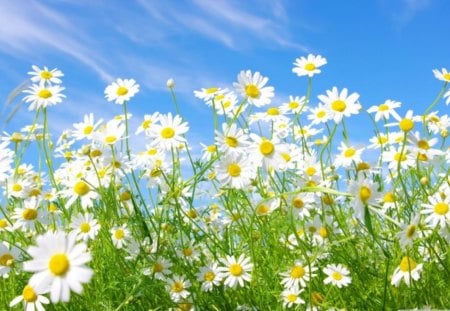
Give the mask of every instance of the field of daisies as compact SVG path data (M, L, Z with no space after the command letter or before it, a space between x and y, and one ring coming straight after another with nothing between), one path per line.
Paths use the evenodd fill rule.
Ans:
M127 110L140 88L134 79L117 79L105 88L105 100L121 106L123 113L108 121L91 112L56 136L49 132L48 110L64 102L63 73L57 69L31 67L29 85L20 96L34 118L33 123L15 132L1 134L0 146L0 276L0 310L301 310L381 310L424 308L444 309L450 307L450 239L449 116L438 111L448 111L450 74L445 68L432 70L440 91L424 111L415 111L390 98L375 105L362 106L358 93L347 89L315 90L314 83L328 61L320 55L309 55L295 60L292 72L308 82L303 94L291 95L282 102L276 102L269 79L258 72L241 71L229 88L208 87L194 92L200 105L211 112L213 140L199 146L189 143L189 120L179 113L175 80L167 80L168 92L172 99L173 111L164 115L156 111L140 116L131 115ZM355 144L346 126L363 115L370 116L372 123L364 125L372 135L362 143ZM141 150L132 150L135 141L145 142ZM139 127L131 127L130 118L138 119Z

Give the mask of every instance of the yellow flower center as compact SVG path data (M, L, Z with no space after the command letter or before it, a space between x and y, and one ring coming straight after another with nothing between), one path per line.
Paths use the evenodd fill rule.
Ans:
M393 193L391 192L387 192L384 196L383 201L386 203L391 203L395 202L395 198Z
M22 212L22 218L26 220L33 220L37 218L38 213L36 209L28 208Z
M238 140L234 137L230 136L226 136L228 137L225 137L225 142L229 147L236 148L238 145Z
M248 97L254 98L258 98L260 94L260 92L257 86L253 84L249 84L245 86L245 92Z
M305 274L305 270L303 266L301 265L295 265L291 270L290 276L294 279L298 279L302 278Z
M6 220L7 219L0 219L0 228L4 229L5 228L6 228L8 224Z
M210 271L209 271L205 273L204 276L204 280L210 282L214 280L215 279L215 275L214 272Z
M402 119L399 123L399 127L403 132L407 132L413 129L414 127L414 121L410 119L404 118L406 119Z
M169 127L166 127L161 130L161 134L162 138L166 139L170 139L174 137L175 136L175 132L173 128Z
M298 296L295 294L288 294L286 297L287 301L290 302L295 302L297 300Z
M90 224L85 222L80 225L80 230L82 233L86 233L90 232L91 228Z
M120 240L124 238L125 234L124 230L122 229L117 229L114 233L115 238L118 240Z
M427 141L425 140L419 140L417 144L419 148L426 150L428 150L430 147Z
M193 254L193 250L191 248L187 248L182 250L183 255L188 257L192 255Z
M74 191L77 195L82 196L86 195L90 190L90 188L87 183L83 182L84 181L80 181L76 183L73 188Z
M230 274L237 277L243 274L244 270L242 268L240 264L231 264L229 268L229 270Z
M68 258L66 254L60 253L61 254L56 254L51 257L48 265L50 272L51 272L56 276L63 276L66 274L70 267L70 263Z
M6 253L1 256L0 257L0 266L4 266L7 267L12 266L14 261L14 257L10 254L8 253Z
M386 144L384 143L388 142L388 138L385 136L381 136L379 137L378 138L378 143L381 145Z
M344 151L344 155L346 158L350 158L355 155L356 151L354 148L351 147L349 148Z
M398 152L394 155L394 160L395 160L399 162L405 161L407 158L406 154Z
M229 175L233 177L237 177L240 176L241 170L240 166L239 165L235 163L230 163L228 167L228 171Z
M324 299L323 295L319 292L312 292L311 298L313 305L317 306L318 305L322 304Z
M153 268L153 272L156 273L160 273L164 270L164 266L160 263L158 262L154 264L152 270Z
M307 168L306 169L305 171L307 175L311 177L312 176L317 172L316 168L315 168L311 166Z
M215 145L210 145L205 149L209 152L212 153L216 151L217 150L217 146Z
M332 102L331 107L334 111L341 112L345 111L346 107L346 103L344 101L340 100L335 100L337 101Z
M18 184L14 184L12 187L12 190L15 192L19 192L23 189L22 185Z
M50 90L46 89L43 89L39 91L37 95L38 95L38 97L45 99L47 99L53 96L52 95L52 94Z
M366 186L362 186L360 189L359 194L360 200L364 203L366 203L370 198L372 193L370 188Z
M289 162L291 161L291 157L290 154L286 153L281 153L281 155L285 161L285 162Z
M330 196L326 194L326 196L325 194L322 198L322 202L327 205L332 205L334 202L333 198Z
M295 208L299 209L304 207L304 201L300 198L295 198L294 200L293 198L292 204Z
M151 126L152 122L151 120L144 120L141 125L143 129L147 129Z
M218 90L218 88L216 87L213 87L205 89L205 93L208 94L213 94L217 92Z
M366 170L370 169L370 164L366 162L361 162L357 164L357 170L359 171Z
M389 110L389 106L385 104L381 104L378 108L378 111L385 111Z
M114 135L109 135L111 136L106 136L105 138L105 142L108 144L113 144L117 141L117 137Z
M446 215L449 210L449 205L443 202L438 202L440 203L435 204L434 208L434 212L439 215Z
M120 201L127 201L131 199L132 197L131 192L129 191L125 191L121 193L120 196Z
M33 289L30 285L26 285L23 290L22 294L24 301L28 303L32 303L36 301L38 298L38 297Z
M413 270L417 267L417 263L411 258L406 256L404 256L401 261L400 266L400 270L404 272L409 272Z
M316 115L319 119L324 117L326 116L326 112L325 110L321 110L317 112Z
M260 206L259 204L256 210L256 213L261 216L262 215L264 215L268 213L269 211L270 210L268 206L264 204L260 204Z
M184 290L184 286L183 282L177 281L173 283L172 287L172 291L177 293L182 291Z
M92 133L93 129L93 126L89 125L88 125L84 127L83 132L84 135L88 135Z
M198 215L195 209L189 209L187 212L187 216L192 219L194 219L198 217Z
M275 107L271 107L267 109L267 114L273 116L279 115L280 113L279 109Z
M312 71L316 69L316 68L315 64L311 63L306 63L304 67L305 70L308 71Z
M343 277L341 273L336 271L334 271L331 276L332 276L332 278L338 281L340 281Z
M414 224L413 224L409 226L408 227L406 231L406 237L408 238L412 238L414 234L416 231L417 226Z
M119 96L123 96L127 94L128 93L128 89L126 87L122 86L121 86L117 89L116 94Z
M443 74L443 79L447 81L450 81L450 73L447 73Z
M274 151L274 145L269 141L263 141L260 145L260 152L265 156L270 156Z
M294 101L293 101L289 103L288 106L289 108L293 110L294 109L298 108L300 105L298 102Z
M102 151L98 149L94 149L96 150L92 150L90 154L90 156L94 158L97 157L101 156L102 155Z
M42 79L47 80L51 79L53 76L51 72L49 71L41 71L40 75Z

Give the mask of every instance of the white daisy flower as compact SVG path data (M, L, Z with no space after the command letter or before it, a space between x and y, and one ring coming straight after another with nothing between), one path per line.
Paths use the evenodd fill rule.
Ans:
M49 299L41 294L46 293L46 289L42 286L38 285L32 286L29 284L23 288L22 294L16 297L10 302L9 307L13 307L19 303L23 301L24 310L29 311L44 311L45 309L42 304L48 304L50 303Z
M84 117L83 122L72 124L75 129L75 130L71 132L73 138L77 140L85 139L92 139L93 135L97 128L103 121L102 119L101 119L96 122L94 120L94 115L95 114L92 113L84 115Z
M357 180L351 180L348 188L348 192L352 194L353 198L350 204L353 208L355 212L355 217L364 222L365 214L365 207L368 205L372 205L376 204L381 197L381 193L377 191L378 185L374 183L371 179L363 177L361 173L358 176Z
M271 99L274 95L274 88L270 86L264 86L268 83L268 78L263 76L258 72L253 73L249 70L246 71L242 71L237 75L238 82L233 83L233 85L240 94L245 98L246 98L248 103L257 107L261 107L270 103Z
M126 132L126 127L124 123L120 120L116 119L113 119L109 121L95 132L94 131L93 137L96 141L107 146L110 146L115 144L119 141L125 138L124 136Z
M172 148L178 148L182 144L183 144L187 141L183 136L189 129L187 122L183 122L182 118L178 114L173 117L171 113L166 114L168 115L159 115L159 124L154 124L150 129L149 135L153 140L151 145L157 148L168 151L172 150Z
M67 234L63 232L48 232L36 238L37 246L30 246L27 251L32 258L32 260L23 263L23 270L34 273L29 282L32 287L47 287L50 291L50 295L52 303L63 302L68 302L70 299L70 292L71 290L80 295L83 289L82 284L89 283L94 272L85 264L91 261L91 256L87 251L87 246L83 243L76 243L76 235L73 233Z
M416 214L413 218L411 222L406 224L401 224L401 231L397 233L397 237L402 248L405 249L412 246L414 240L419 236L420 232L419 224L420 220L420 214Z
M246 135L242 129L238 128L236 124L233 123L230 127L226 123L222 123L222 132L216 131L215 135L216 135L215 141L220 151L231 155L237 155L245 153L247 147L249 146L248 135Z
M219 271L220 271L224 279L224 285L229 287L234 288L238 286L243 287L245 286L245 282L251 282L251 272L253 268L253 264L250 262L250 258L247 257L242 253L238 259L233 256L228 256L228 255L224 258L220 259L220 261L224 266L219 267Z
M131 237L131 233L129 229L128 229L126 225L121 225L123 226L117 226L113 228L110 230L111 236L113 243L116 248L120 249L128 243L128 239Z
M352 146L348 146L343 142L342 141L338 149L340 152L336 157L334 164L338 167L350 168L353 163L357 163L361 162L361 155L364 149L362 148L358 149Z
M155 278L160 280L164 280L172 273L171 271L172 263L169 261L163 258L156 258L150 268L146 268L143 270L143 274L149 276L151 276Z
M303 57L297 58L295 62L294 63L294 68L291 70L299 76L305 76L312 77L316 74L321 73L320 67L326 64L327 64L327 62L326 58L325 58L320 55L315 56L315 55L310 54L306 57Z
M218 163L215 169L216 173L216 177L219 181L224 187L229 187L237 189L242 189L247 187L251 184L251 180L256 176L256 172L255 168L253 164L248 157L240 156L226 156Z
M302 287L306 287L308 282L317 275L314 273L318 269L311 263L310 265L306 264L299 260L295 260L293 265L288 269L290 270L280 273L280 276L283 277L281 283L285 288L289 288L301 286Z
M14 225L13 224L14 229L19 229L19 228L23 231L28 231L35 232L37 224L44 224L44 225L48 223L48 217L47 219L48 212L45 210L39 207L37 200L28 200L24 202L23 207L19 207L15 208L11 219L15 220Z
M398 287L403 279L406 285L410 286L411 280L416 280L420 279L420 274L422 270L423 266L422 264L418 264L411 258L407 256L404 256L401 261L400 265L395 269L391 281L391 285Z
M295 286L284 289L281 294L283 302L283 307L286 308L290 308L294 306L294 305L305 304L305 302L301 297L300 299L300 294L304 291L303 287L301 290L298 286Z
M438 226L445 227L450 221L450 207L449 209L450 201L450 197L442 198L440 194L437 193L428 197L429 203L421 205L425 208L420 212L426 215L425 221L430 227L434 228Z
M56 105L62 102L65 95L61 93L65 88L58 85L50 86L41 85L33 84L29 89L24 91L24 93L31 94L24 97L24 101L27 103L31 103L27 110L33 111L31 110L37 110L41 108L47 108L45 107Z
M333 87L331 91L329 90L326 91L327 95L319 95L318 97L321 102L325 104L330 114L330 118L334 120L337 124L345 117L349 117L353 114L358 114L362 106L358 103L359 93L353 93L348 96L348 91L345 87L340 93L337 88L338 87Z
M168 279L167 281L167 285L166 287L170 294L171 298L173 302L179 302L187 298L190 294L190 293L187 289L191 286L191 282L184 277L184 276L175 275Z
M144 119L138 128L135 133L135 135L137 135L143 132L147 135L149 135L151 126L159 121L159 112L156 112L151 115L146 114L145 116L144 114Z
M60 78L64 76L64 75L61 71L56 68L49 70L45 65L43 69L42 69L35 65L32 65L32 69L34 70L27 73L33 77L30 78L32 82L40 84L49 84L51 83L56 84L60 84L63 82Z
M91 213L86 213L84 214L79 214L73 217L72 221L70 226L77 235L77 240L82 240L85 242L95 239L97 234L100 229L100 225Z
M433 73L436 79L446 82L450 82L450 72L448 72L446 68L442 68L440 71L437 69L433 69Z
M222 276L220 273L217 263L213 263L207 266L200 267L200 271L196 275L199 282L201 282L201 290L205 292L210 292L215 286L219 286L220 285L222 280Z
M382 118L386 120L390 118L389 117L394 115L398 115L395 111L395 109L401 107L401 103L396 101L391 100L387 100L382 104L378 106L372 106L366 111L369 113L375 113L375 121L377 122Z
M139 92L139 86L134 79L119 79L114 82L106 87L105 92L105 96L108 101L115 101L115 103L121 105L130 100L135 94Z
M327 276L328 277L324 279L324 284L328 284L330 283L335 286L339 288L343 287L347 287L351 282L352 278L348 276L350 272L346 267L341 264L328 264L323 270L323 271Z
M0 242L0 276L7 277L14 266L17 260L19 259L20 253L19 249L17 247L10 245L6 242Z
M309 108L309 113L307 117L307 119L311 121L310 125L317 125L315 124L325 123L332 118L332 114L327 108L324 104L319 104L317 107L313 108Z

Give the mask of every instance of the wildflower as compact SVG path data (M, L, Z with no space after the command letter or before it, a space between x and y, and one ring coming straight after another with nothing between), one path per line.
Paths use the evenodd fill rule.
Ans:
M244 153L249 144L248 137L243 130L238 128L235 123L230 126L223 122L222 127L222 133L216 131L216 137L215 141L220 151L232 155L238 155Z
M170 268L172 267L172 263L169 261L163 258L156 258L150 268L145 268L143 272L144 275L150 275L157 279L161 280L165 280L167 276L171 274L171 272Z
M268 200L265 200L257 204L256 205L255 211L256 215L261 216L265 216L269 215L276 209L280 206L280 199L278 198L272 198Z
M261 76L259 72L255 72L254 74L249 70L245 71L241 71L238 75L238 83L233 83L233 84L237 91L241 93L244 98L246 98L248 103L257 107L261 107L270 103L271 99L274 95L274 88L270 86L264 86L268 83L268 78Z
M214 262L207 266L205 266L201 267L199 272L197 274L197 278L200 283L201 281L201 290L205 292L209 292L212 291L213 287L216 286L220 285L222 280L222 276L219 271L218 264Z
M124 124L121 120L112 119L106 123L106 124L93 134L93 138L97 141L107 146L110 146L115 144L119 141L123 139L126 131L126 128Z
M413 115L413 111L412 110L408 110L406 114L403 118L396 114L393 114L393 117L399 122L385 124L386 127L398 126L400 130L404 133L406 133L412 130L415 126L415 122L419 121L422 119L420 117L416 116Z
M411 283L411 279L412 279L417 281L420 277L420 274L422 270L422 264L418 264L411 258L407 256L404 256L401 261L399 266L395 269L391 281L391 285L398 287L402 279L403 279L408 287Z
M131 236L131 232L130 231L127 227L127 225L123 225L121 226L117 226L113 228L110 230L113 243L116 248L120 249L125 245L126 245L128 240Z
M377 122L382 118L387 120L392 115L398 115L395 111L395 109L400 107L402 103L391 100L386 100L384 103L378 106L373 106L368 109L367 112L371 113L375 113L375 121Z
M60 301L65 302L70 301L70 292L71 290L81 295L83 289L82 284L90 282L93 272L86 264L91 260L91 256L87 251L87 246L83 243L76 243L76 235L73 233L67 234L63 232L48 232L36 238L37 246L30 246L27 251L32 258L32 260L23 263L23 270L34 273L29 282L31 286L38 286L49 287L51 300L54 304Z
M82 207L85 211L88 208L93 206L93 201L97 199L99 195L93 188L90 182L84 179L78 179L74 178L73 180L68 181L65 189L61 190L60 195L69 199L66 203L66 207L71 207L79 198Z
M11 178L7 181L7 193L8 197L11 197L23 199L27 198L32 186L29 180L24 175L23 177Z
M224 285L233 288L237 286L244 287L244 282L250 282L251 278L250 274L253 268L253 264L250 262L250 258L247 257L242 253L237 260L234 256L228 256L228 255L220 260L224 266L219 267L222 277L225 278Z
M285 308L289 308L295 305L304 304L306 304L304 300L300 298L300 294L305 290L301 289L297 286L292 286L294 287L285 288L281 294L283 301L283 307Z
M61 84L62 82L60 78L64 76L64 75L61 71L56 68L49 70L45 65L43 69L42 69L35 65L32 65L32 69L34 70L27 73L32 76L31 79L32 82L37 83L41 85L50 84Z
M40 85L33 84L29 89L24 91L24 93L31 94L24 97L24 101L27 103L31 103L27 110L33 111L31 110L37 110L41 108L47 108L45 107L56 105L62 102L65 97L61 92L66 88L56 85L52 86L48 86Z
M396 171L398 167L398 166L402 169L408 169L406 168L411 167L415 166L416 160L416 159L413 154L412 154L408 148L404 148L404 150L403 151L401 147L397 149L391 148L390 150L383 153L383 162L388 162L388 166L390 170Z
M295 260L293 265L289 269L288 271L280 273L283 278L281 284L286 288L299 287L297 286L306 287L306 283L310 281L314 277L317 275L314 272L318 269L311 263L305 265L301 260Z
M292 211L293 215L297 218L302 219L310 217L310 210L313 209L313 205L315 201L314 195L310 193L305 193L299 192L301 193L294 194L290 196L287 200L288 206L292 207Z
M409 147L411 151L416 154L416 158L420 161L429 161L433 160L437 156L444 154L440 149L431 148L439 142L437 138L426 139L428 138L421 138L419 132L414 133L408 133L408 139L413 145Z
M355 217L364 222L365 214L365 206L376 204L381 197L381 193L377 191L378 186L370 179L366 178L363 178L360 173L356 181L350 181L348 192L354 196L352 200L351 204L355 212Z
M443 68L439 71L438 69L434 69L433 72L434 75L436 79L446 82L450 82L450 72L448 72L446 68Z
M331 283L331 284L336 286L339 288L343 287L347 287L351 282L352 278L348 276L350 272L346 267L341 264L328 264L323 270L323 271L327 276L328 277L324 279L324 283L327 284Z
M175 86L175 82L173 78L169 78L166 83L166 85L169 89L173 89Z
M23 301L24 310L29 311L35 311L33 310L43 311L45 310L42 304L49 304L49 299L41 294L43 294L46 292L46 288L38 284L33 286L27 284L23 289L22 294L16 297L10 302L9 307L12 307Z
M202 87L200 91L195 90L194 92L194 96L205 101L208 105L212 104L211 100L213 100L216 96L224 94L227 90L216 87L210 87L208 88L203 88Z
M0 218L0 234L2 231L6 231L10 232L14 231L14 229L12 225L8 219L4 218Z
M30 199L25 201L23 207L16 207L11 218L15 221L13 227L17 229L21 228L21 230L26 231L32 231L32 232L36 230L36 225L40 223L41 224L47 224L48 222L47 216L48 212L39 207L38 201Z
M250 136L254 143L252 145L249 149L251 153L252 162L259 167L260 166L267 170L273 169L278 170L282 163L283 163L283 159L281 155L278 150L278 141L275 139L270 140L252 133Z
M183 276L174 275L169 279L167 281L167 289L170 293L171 299L175 302L179 302L187 298L190 294L190 293L187 289L191 286L191 282L188 280Z
M156 124L151 127L149 135L153 140L151 144L153 146L160 149L169 151L173 148L177 148L181 144L185 143L186 139L182 136L188 131L189 128L186 122L183 122L181 117L177 115L173 117L171 113L166 114L168 115L160 115L159 120L160 124Z
M444 228L450 221L450 210L449 206L450 202L450 197L448 196L442 199L441 194L437 193L428 197L429 203L421 205L425 208L421 212L421 214L426 214L425 222L433 228L437 227L439 225Z
M363 151L363 148L359 149L356 149L356 148L352 146L348 146L343 142L341 142L341 146L337 148L340 152L340 154L336 156L335 165L337 166L341 166L345 168L349 168L353 163L357 163L361 161L361 155Z
M0 276L7 277L9 274L12 268L14 268L15 264L15 263L19 258L20 253L18 248L14 246L10 245L6 242L0 242Z
M317 125L315 124L325 123L332 118L332 115L324 104L319 104L317 107L309 109L309 115L308 113L307 119L311 121L310 125Z
M417 238L419 234L419 230L420 214L417 214L412 220L410 223L404 224L401 225L401 231L397 233L397 237L402 248L404 249L407 247L411 247L413 243L413 241Z
M102 122L102 118L96 122L94 121L94 117L93 113L91 113L87 115L84 115L83 122L72 124L75 129L72 133L72 137L76 139L76 140L80 140L85 138L88 139L92 139L93 135L97 128Z
M321 73L320 67L326 64L327 64L327 62L326 58L325 58L320 55L315 56L315 55L309 54L307 57L303 57L297 58L295 62L294 63L294 68L291 70L299 76L305 76L312 77L316 74Z
M85 242L95 239L96 235L97 235L99 230L100 230L100 226L97 221L92 214L88 213L83 214L79 214L72 219L70 226L77 235L77 240L82 240Z
M340 93L337 88L338 87L333 87L331 91L329 90L326 91L327 95L318 95L319 100L325 104L328 110L331 115L330 117L337 123L341 121L344 116L347 117L351 116L353 114L358 114L361 106L357 101L359 97L359 94L355 93L348 95L348 91L345 87Z
M231 187L237 189L241 189L245 188L250 185L252 179L255 177L256 173L255 168L248 157L240 156L226 156L218 163L215 170L217 178L223 186Z
M114 82L106 87L105 92L105 96L108 101L115 101L115 103L121 105L130 100L135 94L139 92L139 86L134 79L119 79Z
M143 132L147 135L149 135L151 126L159 121L159 112L156 112L151 115L146 114L145 116L144 114L144 119L138 128L135 133L137 135Z

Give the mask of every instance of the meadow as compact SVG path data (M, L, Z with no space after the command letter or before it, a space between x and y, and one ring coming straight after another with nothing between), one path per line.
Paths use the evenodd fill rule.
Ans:
M64 75L59 69L34 66L29 73L29 85L20 96L34 118L33 123L12 133L2 133L0 144L0 185L2 189L0 223L0 310L28 310L380 310L426 308L441 309L450 308L449 280L450 276L450 193L448 132L450 120L445 112L450 102L450 74L445 68L433 70L437 82L443 87L425 110L400 113L407 105L391 99L363 108L357 92L346 89L315 90L314 83L328 62L323 56L310 54L294 60L292 73L308 81L303 95L293 95L283 102L275 102L275 90L261 73L243 70L229 88L210 86L194 91L200 105L211 111L213 141L206 145L194 145L189 142L189 121L180 115L175 80L167 80L167 91L172 99L173 111L165 114L156 111L142 116L130 115L128 109L141 87L134 79L118 79L104 88L105 100L123 108L123 113L109 120L90 113L57 136L49 131L48 111L55 105L64 105ZM369 134L363 143L356 143L347 127L364 114L370 116ZM132 151L133 141L145 141L145 148ZM139 120L139 128L130 127L130 118Z

